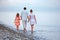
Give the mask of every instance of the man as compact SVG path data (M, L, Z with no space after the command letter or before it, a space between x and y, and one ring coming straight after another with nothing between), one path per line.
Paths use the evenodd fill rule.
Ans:
M26 7L24 7L22 13L21 12L21 17L23 25L24 31L26 31L27 22L28 16L28 14L26 10Z

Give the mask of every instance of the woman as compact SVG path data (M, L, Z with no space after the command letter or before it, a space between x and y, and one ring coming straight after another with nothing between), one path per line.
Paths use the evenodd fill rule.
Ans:
M31 29L32 34L33 33L34 25L36 22L36 18L34 14L33 15L33 10L31 8L29 18L28 22L29 21L30 21Z

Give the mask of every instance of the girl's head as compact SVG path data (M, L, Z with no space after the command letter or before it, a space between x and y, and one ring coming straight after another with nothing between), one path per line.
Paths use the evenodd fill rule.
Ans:
M16 16L19 17L19 13L17 13Z
M31 9L30 12L31 13L34 11Z

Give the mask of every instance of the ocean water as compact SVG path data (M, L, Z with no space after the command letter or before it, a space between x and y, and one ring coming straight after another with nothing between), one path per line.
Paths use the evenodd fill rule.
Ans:
M34 14L36 15L37 23L37 25L36 23L34 27L35 35L39 37L40 37L41 40L60 40L60 12L39 12L35 11ZM8 25L8 27L12 28L16 28L15 23L14 25L14 20L17 12L0 12L0 24L4 24ZM29 28L31 28L29 23L27 23L27 28L26 26L27 30L32 30ZM19 27L20 30L23 30L22 22L21 20L21 25ZM22 14L20 13L19 11L20 15Z

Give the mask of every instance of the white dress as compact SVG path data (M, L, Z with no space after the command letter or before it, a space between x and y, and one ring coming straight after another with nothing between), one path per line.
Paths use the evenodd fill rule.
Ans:
M33 14L28 15L30 16L30 23L31 25L36 23L35 22L34 16L36 15Z

